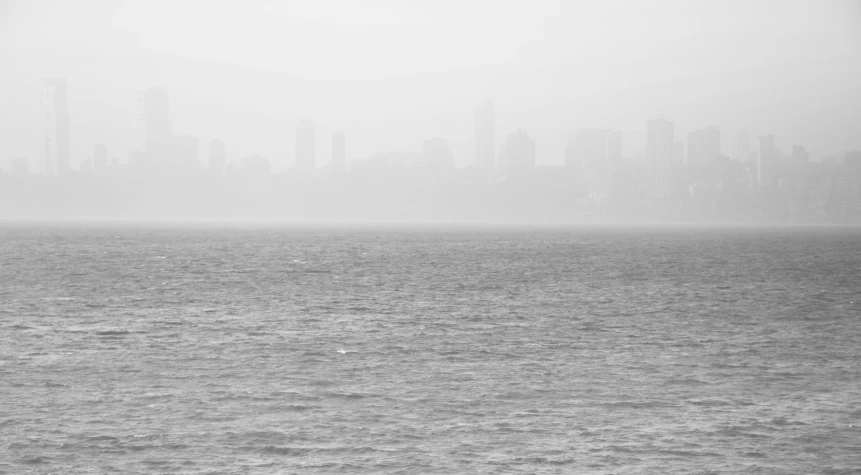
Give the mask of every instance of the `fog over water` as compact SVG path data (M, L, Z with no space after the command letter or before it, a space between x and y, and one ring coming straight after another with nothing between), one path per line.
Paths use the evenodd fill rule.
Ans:
M606 0L247 0L0 0L0 474L184 473L320 473L859 474L861 470L861 4L855 0Z

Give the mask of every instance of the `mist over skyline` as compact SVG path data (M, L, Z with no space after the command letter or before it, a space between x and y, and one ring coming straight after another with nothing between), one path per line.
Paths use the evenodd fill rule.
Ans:
M429 137L446 137L458 167L474 164L473 107L486 100L495 101L498 145L507 133L524 128L535 138L537 164L563 164L566 138L576 128L621 130L625 157L642 156L645 140L644 121L661 115L675 122L678 137L714 124L722 128L722 149L732 150L738 132L773 135L782 151L803 143L813 160L861 147L861 94L856 82L861 73L861 10L856 2L648 2L406 2L374 1L357 4L346 1L224 4L193 2L5 2L0 3L0 57L5 71L0 77L0 164L21 157L35 160L41 157L44 131L40 89L43 78L66 78L71 129L70 158L73 167L91 156L94 144L105 144L110 155L123 161L135 147L138 90L158 85L170 89L172 119L176 133L197 135L203 144L216 137L226 141L231 160L257 153L270 159L275 171L294 165L296 148L294 130L305 116L315 121L319 138L342 130L348 138L347 162L382 152L418 152ZM318 165L330 156L328 138L318 143Z
M0 473L463 473L860 474L861 383L861 0L0 0L0 465Z

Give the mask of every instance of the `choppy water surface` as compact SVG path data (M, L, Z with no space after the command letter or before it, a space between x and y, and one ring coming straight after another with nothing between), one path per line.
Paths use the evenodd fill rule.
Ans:
M856 231L742 231L476 230L200 229L8 226L0 230L0 473L312 473L363 472L404 473L861 473L861 238Z

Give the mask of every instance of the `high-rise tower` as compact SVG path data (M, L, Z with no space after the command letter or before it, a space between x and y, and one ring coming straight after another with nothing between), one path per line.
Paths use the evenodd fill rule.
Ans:
M213 139L209 145L209 158L208 162L210 171L218 175L223 174L226 163L226 147L224 142L219 139Z
M139 98L139 120L140 148L145 154L147 160L151 162L164 159L168 152L173 136L172 124L169 118L169 104L168 89L159 87L151 87L141 91Z
M67 87L65 79L47 79L43 81L42 97L46 123L44 172L49 174L64 173L69 170L69 132L70 126L69 122L67 98Z
M750 136L746 133L742 132L739 132L736 139L736 144L735 159L742 162L746 162L750 160L752 156Z
M517 131L509 133L506 137L505 145L500 155L501 165L509 176L516 176L525 174L536 167L536 147L535 140L523 129L518 129Z
M425 165L432 168L443 169L452 168L454 165L454 158L449 146L448 141L443 138L438 137L423 141L422 147L422 159Z
M313 170L316 166L315 128L314 122L309 119L304 119L299 125L296 130L296 168L303 170Z
M720 129L716 126L712 126L707 128L690 132L687 141L687 152L685 164L689 166L697 166L707 164L721 156L721 140Z
M475 112L475 130L476 152L476 164L481 171L490 171L494 169L496 165L495 140L495 108L493 102L489 101L487 103L477 106Z
M773 135L764 135L758 137L759 151L757 159L757 175L759 187L766 187L776 184L777 178L777 149L776 149Z
M342 132L333 133L332 142L331 171L342 173L346 170L346 153L345 134Z
M616 169L621 165L622 145L622 135L620 131L597 129L579 129L569 136L565 153L565 166L569 169L576 172L605 173Z
M95 144L93 152L93 170L97 173L102 173L106 170L108 165L107 156L107 150L105 144Z
M677 157L673 123L663 118L655 118L647 121L646 127L647 131L645 154L645 160L651 172L650 177L653 198L664 199L671 195L671 184L672 170L677 164Z

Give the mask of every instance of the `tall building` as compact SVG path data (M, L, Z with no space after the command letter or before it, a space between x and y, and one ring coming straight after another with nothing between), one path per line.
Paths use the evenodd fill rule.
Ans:
M342 173L346 170L346 153L345 134L342 132L333 133L332 142L331 170L335 172Z
M645 155L646 162L653 167L659 167L673 164L674 148L675 141L674 134L674 123L662 118L647 120L647 133Z
M707 128L690 132L687 139L687 154L685 160L685 164L689 166L697 166L707 164L721 156L721 139L720 130L717 126L712 126Z
M736 145L735 159L742 162L746 162L751 160L752 156L750 136L744 132L740 132L737 136Z
M103 144L98 144L94 146L93 157L93 170L97 173L102 173L106 170L108 165L107 156L106 146Z
M315 127L314 122L309 119L304 119L299 125L296 130L296 168L303 170L313 170L316 166Z
M653 197L662 199L670 197L671 192L671 181L673 169L677 164L677 157L673 123L663 118L655 118L647 121L646 127L647 131L645 154L646 163L650 171L650 178Z
M827 195L823 201L827 202L830 214L840 218L855 221L861 219L861 151L848 151L832 157L828 160L836 167L829 174Z
M535 168L536 162L536 148L534 139L529 136L526 130L520 129L507 135L504 147L500 155L502 163L507 173L511 176L526 172Z
M212 139L209 145L209 160L208 162L210 171L218 175L223 175L226 162L226 147L223 141L219 139Z
M496 165L495 138L495 108L493 102L489 101L476 107L474 120L475 132L476 158L476 164L479 169L486 172L492 171Z
M622 132L614 130L607 130L607 160L606 162L608 171L613 171L619 168L622 164L622 144L623 146Z
M249 157L241 158L239 166L239 173L246 175L267 175L271 173L271 163L267 158L256 154Z
M565 166L571 170L582 171L589 173L601 173L608 172L617 168L621 165L622 147L622 136L620 131L597 129L579 129L568 137L565 156Z
M672 166L677 166L683 163L685 159L685 143L680 140L675 140L672 158L671 162Z
M69 156L70 126L68 112L67 87L65 79L47 79L43 81L42 98L45 115L46 127L45 145L44 172L49 174L64 173L70 169Z
M170 169L175 170L192 170L199 169L201 165L199 158L199 141L198 137L190 135L175 135L171 141L168 158L169 162L167 164Z
M140 138L140 149L144 154L145 159L151 163L164 161L169 154L172 146L173 133L172 124L169 118L169 100L167 88L151 87L141 91L139 98L139 112L138 123Z
M759 137L758 136L759 150L757 161L757 179L759 187L765 187L775 184L777 177L777 168L778 162L777 158L778 154L776 149L773 135L764 135Z
M450 168L454 166L454 159L448 143L444 138L433 138L423 142L422 147L422 159L426 165L435 168Z
M29 161L24 157L11 160L9 164L9 170L10 174L14 176L18 176L27 175L29 172Z
M795 145L793 148L792 157L792 161L794 165L801 166L806 165L809 161L809 154L803 146L799 145Z
M844 167L848 169L857 170L861 170L861 151L849 151L844 153L838 157L837 162L838 166Z

